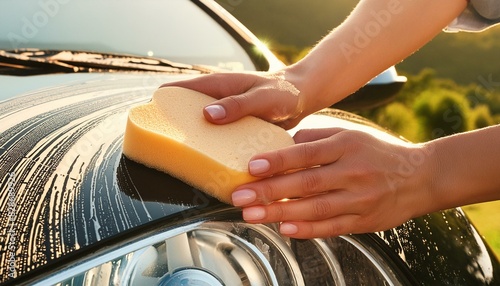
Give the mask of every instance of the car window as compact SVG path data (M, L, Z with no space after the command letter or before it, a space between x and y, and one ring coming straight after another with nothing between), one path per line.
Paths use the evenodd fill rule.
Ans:
M244 50L230 34L200 8L188 0L110 0L106 1L90 0L85 1L67 0L0 0L0 48L9 50L23 48L86 50L115 53L127 53L142 56L162 57L173 61L191 64L204 64L237 70L241 69L256 70L250 58Z

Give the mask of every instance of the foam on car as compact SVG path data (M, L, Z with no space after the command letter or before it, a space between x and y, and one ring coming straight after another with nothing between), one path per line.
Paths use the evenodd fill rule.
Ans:
M201 190L226 203L231 203L231 194L237 186L260 179L249 174L248 169L248 163L251 157L256 154L292 145L294 141L284 129L255 117L247 116L231 124L217 125L207 122L203 115L203 107L215 100L211 97L195 91L178 87L165 87L157 90L149 103L138 106L130 110L124 138L123 149L124 155L134 161L169 174Z

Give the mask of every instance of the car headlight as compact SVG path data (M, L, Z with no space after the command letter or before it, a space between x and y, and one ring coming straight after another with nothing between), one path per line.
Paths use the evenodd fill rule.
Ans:
M249 224L242 221L225 221L205 220L174 228L168 228L146 233L123 244L114 246L76 264L52 274L47 278L37 281L35 285L197 285L390 285L400 285L394 273L373 252L351 237L340 237L327 239L299 240L282 237L277 231L277 225L261 225Z

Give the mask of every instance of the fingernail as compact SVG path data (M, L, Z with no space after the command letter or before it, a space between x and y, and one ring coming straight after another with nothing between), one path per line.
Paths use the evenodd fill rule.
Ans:
M264 208L262 207L250 207L248 208L243 209L243 219L249 221L260 220L266 217L266 212Z
M234 206L240 206L249 204L255 201L256 197L256 193L252 190L248 189L241 189L243 190L239 190L232 193L232 201Z
M292 235L297 233L298 232L298 228L296 225L289 223L282 223L280 226L280 233L284 234L285 235Z
M249 170L250 174L256 175L259 174L266 172L270 169L270 164L268 160L262 159L258 159L249 162Z
M206 106L204 109L209 115L213 120L217 120L224 119L226 116L226 111L224 107L220 105L208 105L210 106Z

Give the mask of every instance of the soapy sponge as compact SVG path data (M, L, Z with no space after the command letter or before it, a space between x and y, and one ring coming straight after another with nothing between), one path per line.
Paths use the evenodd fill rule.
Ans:
M124 137L123 152L128 158L144 165L167 173L193 186L226 203L231 203L231 194L237 186L260 179L249 174L248 169L248 163L251 157L256 154L292 145L294 141L284 129L255 117L247 116L233 123L221 125L210 124L202 115L203 107L215 100L211 97L195 91L178 87L165 87L157 90L149 103L132 108L129 113L128 120Z

